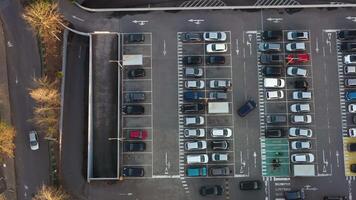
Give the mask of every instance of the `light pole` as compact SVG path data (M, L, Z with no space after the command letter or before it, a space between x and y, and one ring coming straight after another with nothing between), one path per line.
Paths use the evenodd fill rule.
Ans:
M117 63L117 65L121 68L119 69L124 70L124 66L119 62L122 60L109 60L110 63Z

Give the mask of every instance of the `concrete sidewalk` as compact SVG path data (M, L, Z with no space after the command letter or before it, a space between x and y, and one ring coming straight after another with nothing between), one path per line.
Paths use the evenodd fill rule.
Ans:
M0 19L0 120L5 122L11 124L11 114L9 94L8 80L6 52L6 45L11 46L12 44L6 42L4 33L3 28L3 24ZM5 180L6 184L6 189L4 193L7 199L17 199L16 187L16 183L14 159L4 158L1 163L0 170L0 179Z

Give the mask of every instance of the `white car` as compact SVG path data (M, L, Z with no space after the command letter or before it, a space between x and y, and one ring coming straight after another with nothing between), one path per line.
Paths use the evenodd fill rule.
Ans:
M33 130L29 132L29 136L30 146L31 150L38 150L39 148L38 135L36 131L34 130Z
M228 161L228 154L226 153L214 153L211 155L212 161Z
M295 124L310 124L312 121L312 116L310 115L292 115L291 118L291 122Z
M356 54L352 54L350 55L345 55L344 58L344 63L347 64L356 64Z
M350 138L351 137L356 137L356 128L349 128L348 133Z
M294 163L310 163L314 162L315 158L315 156L313 154L309 153L299 153L297 154L292 154L291 157L291 162Z
M206 47L206 52L209 53L220 53L227 52L227 44L223 43L214 43L212 44L207 44Z
M288 67L287 70L287 74L290 76L297 76L306 77L307 75L307 70L299 67Z
M291 149L294 150L300 150L311 149L311 142L309 141L292 141L291 144Z
M281 88L285 87L285 81L284 79L274 78L264 78L264 87L267 88Z
M292 94L293 101L294 100L309 100L313 97L312 96L311 92L295 91Z
M207 154L195 154L191 155L188 155L186 156L187 164L195 164L208 163L209 159Z
M351 113L356 113L356 104L349 104L348 107L348 111Z
M307 104L303 104L297 103L298 104L294 104L290 105L290 108L291 112L297 113L302 112L310 112L310 105L306 103Z
M286 50L290 52L305 51L306 49L305 43L303 42L297 42L295 43L290 43L286 44Z
M345 66L344 69L344 74L347 74L345 75L350 74L356 74L356 66Z
M309 35L308 32L294 31L291 31L287 32L287 40L307 40L309 39Z
M213 128L211 131L211 137L216 138L220 137L221 138L227 138L232 136L232 130L229 128Z
M205 129L197 129L191 128L193 129L184 129L183 133L184 135L184 137L189 138L200 138L205 137Z
M266 94L266 99L269 100L283 99L284 97L284 92L281 90L275 90L273 91L267 91Z
M305 137L309 138L312 137L312 130L308 128L300 128L293 127L289 128L289 136L294 137Z
M209 85L210 88L215 89L223 89L230 88L232 85L230 80L210 80Z
M205 85L205 82L201 80L200 81L196 80L187 80L189 81L185 81L185 88L188 89L204 89Z
M185 142L185 150L189 151L190 150L203 150L207 148L207 142L205 141L187 141L189 142Z
M226 41L227 36L225 32L204 32L203 37L205 41Z
M185 116L184 119L184 125L188 126L195 125L203 125L204 123L204 117L200 116Z

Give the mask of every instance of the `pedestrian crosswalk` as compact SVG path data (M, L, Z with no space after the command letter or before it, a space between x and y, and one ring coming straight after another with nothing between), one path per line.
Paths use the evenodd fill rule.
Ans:
M185 1L178 7L215 7L226 6L226 5L223 1L219 0L188 0L190 1Z
M256 6L270 6L287 5L299 5L300 3L298 1L294 0L257 0L255 4L253 5Z

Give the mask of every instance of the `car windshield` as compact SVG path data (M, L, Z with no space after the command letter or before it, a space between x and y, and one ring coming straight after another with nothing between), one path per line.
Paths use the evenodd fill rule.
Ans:
M351 62L355 62L356 60L356 55L352 55L351 57L350 55L350 60Z
M37 145L37 142L35 141L30 141L30 145L33 146Z

